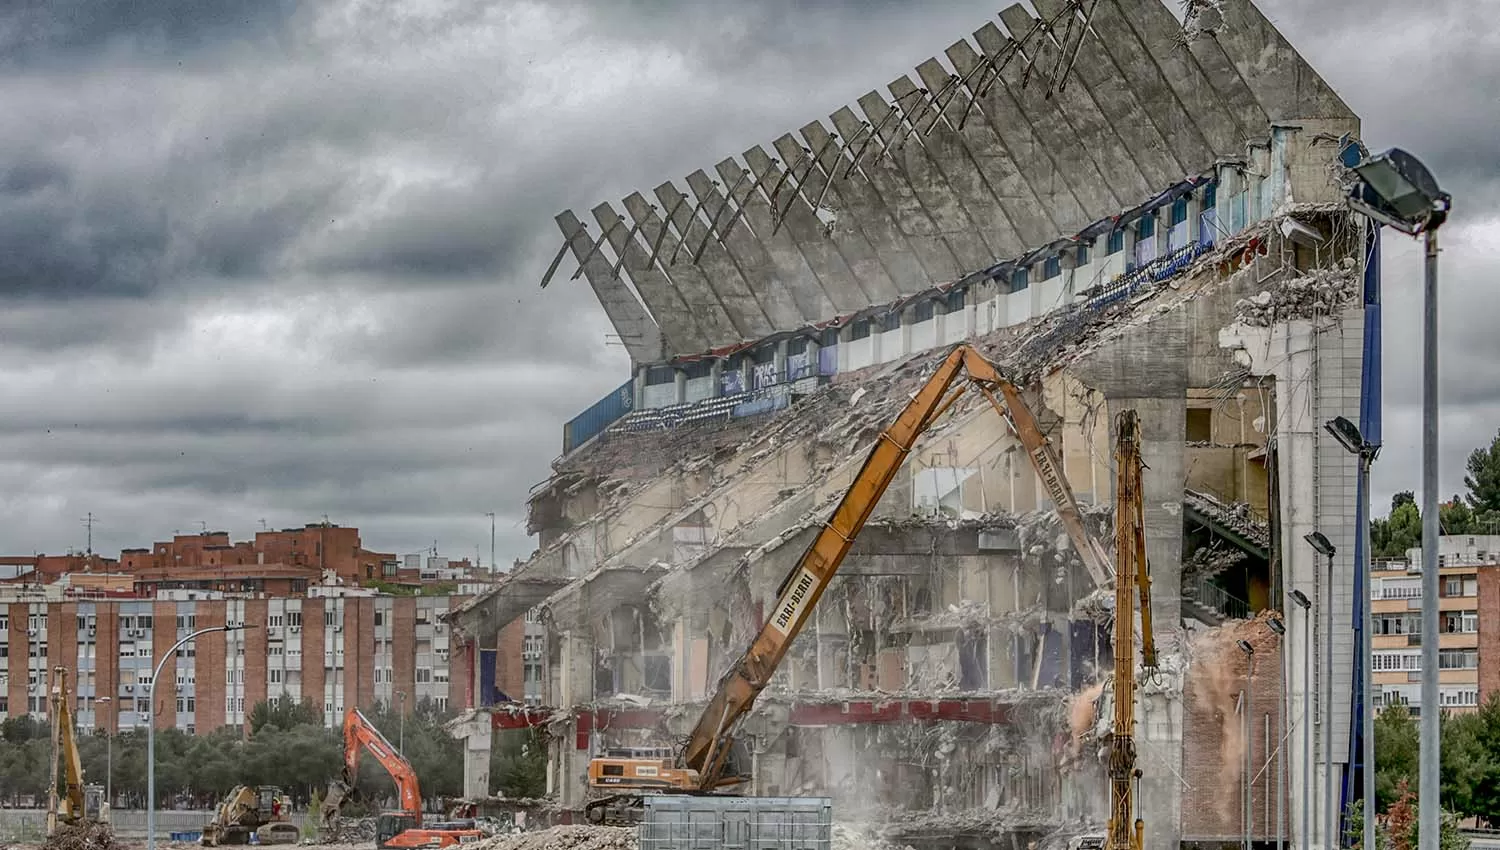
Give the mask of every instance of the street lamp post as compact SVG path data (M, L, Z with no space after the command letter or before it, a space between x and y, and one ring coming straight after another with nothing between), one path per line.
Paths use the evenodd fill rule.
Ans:
M1337 845L1334 829L1335 818L1332 773L1332 673L1333 667L1332 614L1333 563L1337 549L1322 532L1315 531L1303 537L1318 553L1326 558L1326 578L1320 604L1323 610L1324 630L1322 640L1325 651L1322 679L1324 700L1322 705L1320 722L1324 775L1324 789L1323 834L1324 850L1333 850Z
M400 703L399 716L398 753L404 756L404 729L406 697L406 692L400 690L396 691Z
M156 850L155 820L156 811L154 745L154 733L156 709L155 700L155 682L167 660L173 657L178 648L200 636L211 633L234 631L257 627L253 625L216 626L198 630L180 639L166 650L155 666L150 681L145 684L149 707L148 722L147 780L148 786L147 813L147 850Z
M1374 757L1374 716L1372 583L1369 490L1370 469L1380 450L1380 445L1366 441L1358 427L1342 415L1325 424L1325 428L1348 451L1358 457L1357 491L1361 494L1359 533L1364 563L1355 565L1364 578L1365 599L1361 600L1364 613L1362 620L1361 665L1363 684L1361 722L1362 737L1361 758L1363 769L1362 773L1363 827L1362 846L1367 849L1376 847L1375 821L1376 807Z
M1311 601L1301 590L1292 590L1288 596L1303 610L1304 680L1302 721L1303 731L1303 763L1300 840L1298 850L1311 850L1311 797L1312 775L1311 769L1312 753L1311 719L1312 715L1311 695L1312 645L1312 622Z
M1251 692L1255 649L1248 641L1241 639L1236 642L1240 650L1245 653L1247 666L1242 704L1243 754L1243 832L1242 845L1245 850L1251 850L1253 781L1252 766L1252 705Z
M491 576L497 572L495 539L496 539L495 529L496 515L494 512L489 512L485 515L491 520L491 551L490 570Z
M1278 850L1284 850L1285 840L1285 804L1287 777L1285 750L1288 733L1286 728L1288 667L1285 638L1286 628L1284 621L1279 615L1266 621L1268 627L1280 639L1280 697L1278 701L1277 738L1278 742L1277 755L1276 846Z
M1422 580L1422 655L1419 755L1419 845L1422 850L1438 850L1440 837L1440 758L1438 642L1439 591L1438 518L1438 369L1437 338L1438 228L1446 221L1451 205L1451 195L1441 190L1431 172L1417 158L1402 150L1394 148L1364 160L1352 169L1358 177L1349 187L1348 205L1356 212L1410 235L1424 237L1423 421Z

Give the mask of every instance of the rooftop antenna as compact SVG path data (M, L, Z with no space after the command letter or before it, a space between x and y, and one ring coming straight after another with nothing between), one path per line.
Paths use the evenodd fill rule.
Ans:
M87 533L87 548L86 552L90 557L92 554L92 529L93 525L97 519L90 511L80 522L86 525Z
M267 531L267 523L266 519L262 518L258 520L262 531Z
M207 535L207 528L206 521L199 520L201 534L205 536Z

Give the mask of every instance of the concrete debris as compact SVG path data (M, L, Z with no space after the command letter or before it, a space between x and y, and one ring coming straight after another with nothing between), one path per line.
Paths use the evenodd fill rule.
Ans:
M1335 312L1360 294L1360 281L1354 257L1344 257L1334 268L1313 268L1307 274L1279 281L1276 285L1237 302L1235 307L1237 318L1247 326L1267 327L1276 322L1291 319L1325 316Z
M467 850L637 850L636 829L628 827L607 827L587 825L556 826L539 832L526 832L500 836L467 845Z
M1229 546L1208 545L1199 547L1182 560L1182 577L1184 581L1191 579L1208 579L1222 574L1248 559L1248 555L1237 548Z
M1223 27L1223 15L1220 6L1221 0L1184 0L1184 14L1183 33L1185 38L1190 41L1200 37L1216 35Z
M1101 625L1106 625L1113 622L1115 605L1115 595L1113 590L1108 588L1097 588L1077 601L1071 611L1071 617L1075 620L1085 620L1094 622Z
M911 850L910 846L892 842L885 837L879 828L866 824L833 824L831 850Z
M117 842L109 826L100 823L84 821L73 825L59 825L58 830L43 843L43 850L121 850L122 845Z

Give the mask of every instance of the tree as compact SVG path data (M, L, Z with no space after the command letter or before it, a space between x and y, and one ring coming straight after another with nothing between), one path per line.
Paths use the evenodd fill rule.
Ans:
M1458 495L1454 495L1452 499L1439 505L1439 515L1440 533L1446 535L1464 535L1474 533L1474 526L1475 514L1469 507Z
M267 726L273 726L285 730L300 725L313 725L321 727L323 720L322 715L312 703L304 698L300 703L283 694L273 701L262 701L253 706L249 718L251 737Z
M1403 778L1397 788L1397 797L1383 819L1383 829L1378 826L1376 832L1376 850L1412 850L1418 846L1419 826L1419 814L1415 794ZM1440 850L1470 850L1470 840L1460 829L1459 819L1453 812L1443 811L1440 817ZM1362 850L1364 820L1363 799L1351 803L1347 820L1349 841L1352 847Z
M1415 782L1418 777L1419 755L1419 734L1417 726L1408 710L1400 704L1388 707L1379 713L1375 723L1376 775L1377 802L1379 810L1384 811L1397 801L1402 783Z
M1470 454L1467 461L1467 472L1464 482L1469 491L1468 498L1469 505L1477 512L1500 511L1500 431L1487 447L1476 448Z
M1421 543L1421 516L1409 490L1398 494L1393 499L1391 512L1387 518L1373 520L1371 524L1371 534L1372 554L1376 557L1404 557L1408 549L1419 547Z

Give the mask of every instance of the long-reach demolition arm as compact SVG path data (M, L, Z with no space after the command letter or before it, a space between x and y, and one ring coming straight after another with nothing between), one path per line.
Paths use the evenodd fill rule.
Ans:
M1105 850L1143 850L1144 821L1135 816L1135 782L1138 778L1134 737L1135 674L1134 611L1138 589L1142 631L1142 667L1155 668L1156 654L1151 623L1150 582L1147 566L1139 421L1135 410L1125 410L1116 418L1116 577L1114 657L1114 713L1109 755L1110 797L1111 806Z
M83 771L74 728L74 720L70 703L70 693L66 684L67 668L57 666L54 670L55 682L51 694L51 705L57 727L57 743L62 763L65 793L58 808L58 821L67 824L76 823L85 817L85 800Z
M351 789L357 778L360 752L367 749L390 775L397 789L400 810L414 818L414 827L422 826L422 799L416 774L410 763L397 751L377 728L358 709L352 708L347 712L344 724L344 737L345 745L343 779Z
M1056 456L1015 386L973 347L958 344L881 436L835 511L778 589L779 601L746 652L726 673L690 736L681 756L680 766L696 773L698 790L705 791L743 781L743 776L725 774L734 729L771 679L792 641L797 636L917 439L971 386L986 397L1019 437L1064 522L1073 543L1096 582L1107 586L1111 570L1100 546L1085 532L1078 507ZM967 372L968 381L949 392L961 372Z

